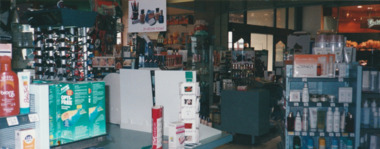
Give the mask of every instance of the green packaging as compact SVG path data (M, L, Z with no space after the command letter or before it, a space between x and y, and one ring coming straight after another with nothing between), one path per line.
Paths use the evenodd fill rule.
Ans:
M59 145L60 131L60 127L57 122L59 121L60 117L60 98L57 93L58 89L58 86L53 84L54 85L49 85L49 130L50 146L54 146Z
M90 126L89 135L92 137L106 134L106 121L105 100L105 83L103 82L93 82L89 83L89 92L90 90L89 99L89 117L90 123L89 128Z
M61 131L60 138L61 144L69 143L70 142L79 140L89 138L89 112L88 114L89 101L88 97L89 97L88 83L62 83L58 85L59 89L58 93L60 98L60 118L58 122L58 127L60 124Z

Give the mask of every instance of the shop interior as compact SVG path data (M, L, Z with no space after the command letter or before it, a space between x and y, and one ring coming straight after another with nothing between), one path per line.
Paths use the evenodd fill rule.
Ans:
M316 1L202 0L0 0L0 149L117 149L183 149L187 148L202 149L246 149L294 149L306 148L311 149L380 149L380 89L380 1Z

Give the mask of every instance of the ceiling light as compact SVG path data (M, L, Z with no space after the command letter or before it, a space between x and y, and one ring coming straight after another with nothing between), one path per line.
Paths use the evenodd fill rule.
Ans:
M362 8L362 6L360 5L358 6L356 7L358 8Z
M353 20L356 21L356 19Z
M348 11L346 14L346 17L350 17L348 16L350 15Z
M374 8L371 7L366 8L370 10Z

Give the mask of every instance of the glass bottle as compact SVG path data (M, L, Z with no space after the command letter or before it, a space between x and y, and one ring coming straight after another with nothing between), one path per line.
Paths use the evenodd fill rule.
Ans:
M145 23L145 18L144 9L141 10L140 19L140 23L143 24Z
M156 8L155 19L156 20L158 21L160 16L159 8Z

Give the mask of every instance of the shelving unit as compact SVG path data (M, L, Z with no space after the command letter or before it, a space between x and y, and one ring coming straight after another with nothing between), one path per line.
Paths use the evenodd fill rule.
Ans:
M352 140L354 148L359 147L360 129L361 102L362 76L362 67L355 64L349 64L349 76L344 78L320 78L316 77L312 78L297 78L293 77L293 65L287 65L286 70L286 107L285 124L287 124L286 118L290 112L293 112L295 118L296 111L300 111L301 116L303 108L316 107L320 110L327 111L328 107L338 107L340 112L344 110L346 113L349 112L352 114L355 122L354 127L354 132L341 132L337 133L333 132L332 133L320 130L312 130L309 128L307 132L301 132L287 131L286 125L284 130L285 138L284 143L286 149L293 148L293 140L294 136L299 136L301 139L301 145L302 147L307 145L307 138L313 138L314 146L316 149L318 146L318 141L319 137L324 137L326 140L326 148L330 148L332 138L337 138L340 140L345 140L349 139ZM305 82L308 83L309 94L321 94L334 95L336 98L335 102L332 103L328 102L313 102L311 101L307 103L297 102L290 102L289 99L291 90L302 90ZM353 87L352 103L338 103L338 95L339 87ZM308 118L310 121L310 116L308 113Z
M4 117L0 117L0 129L5 129L11 127L23 125L33 123L39 121L38 115L35 113L31 113L29 114L23 114L14 116Z

